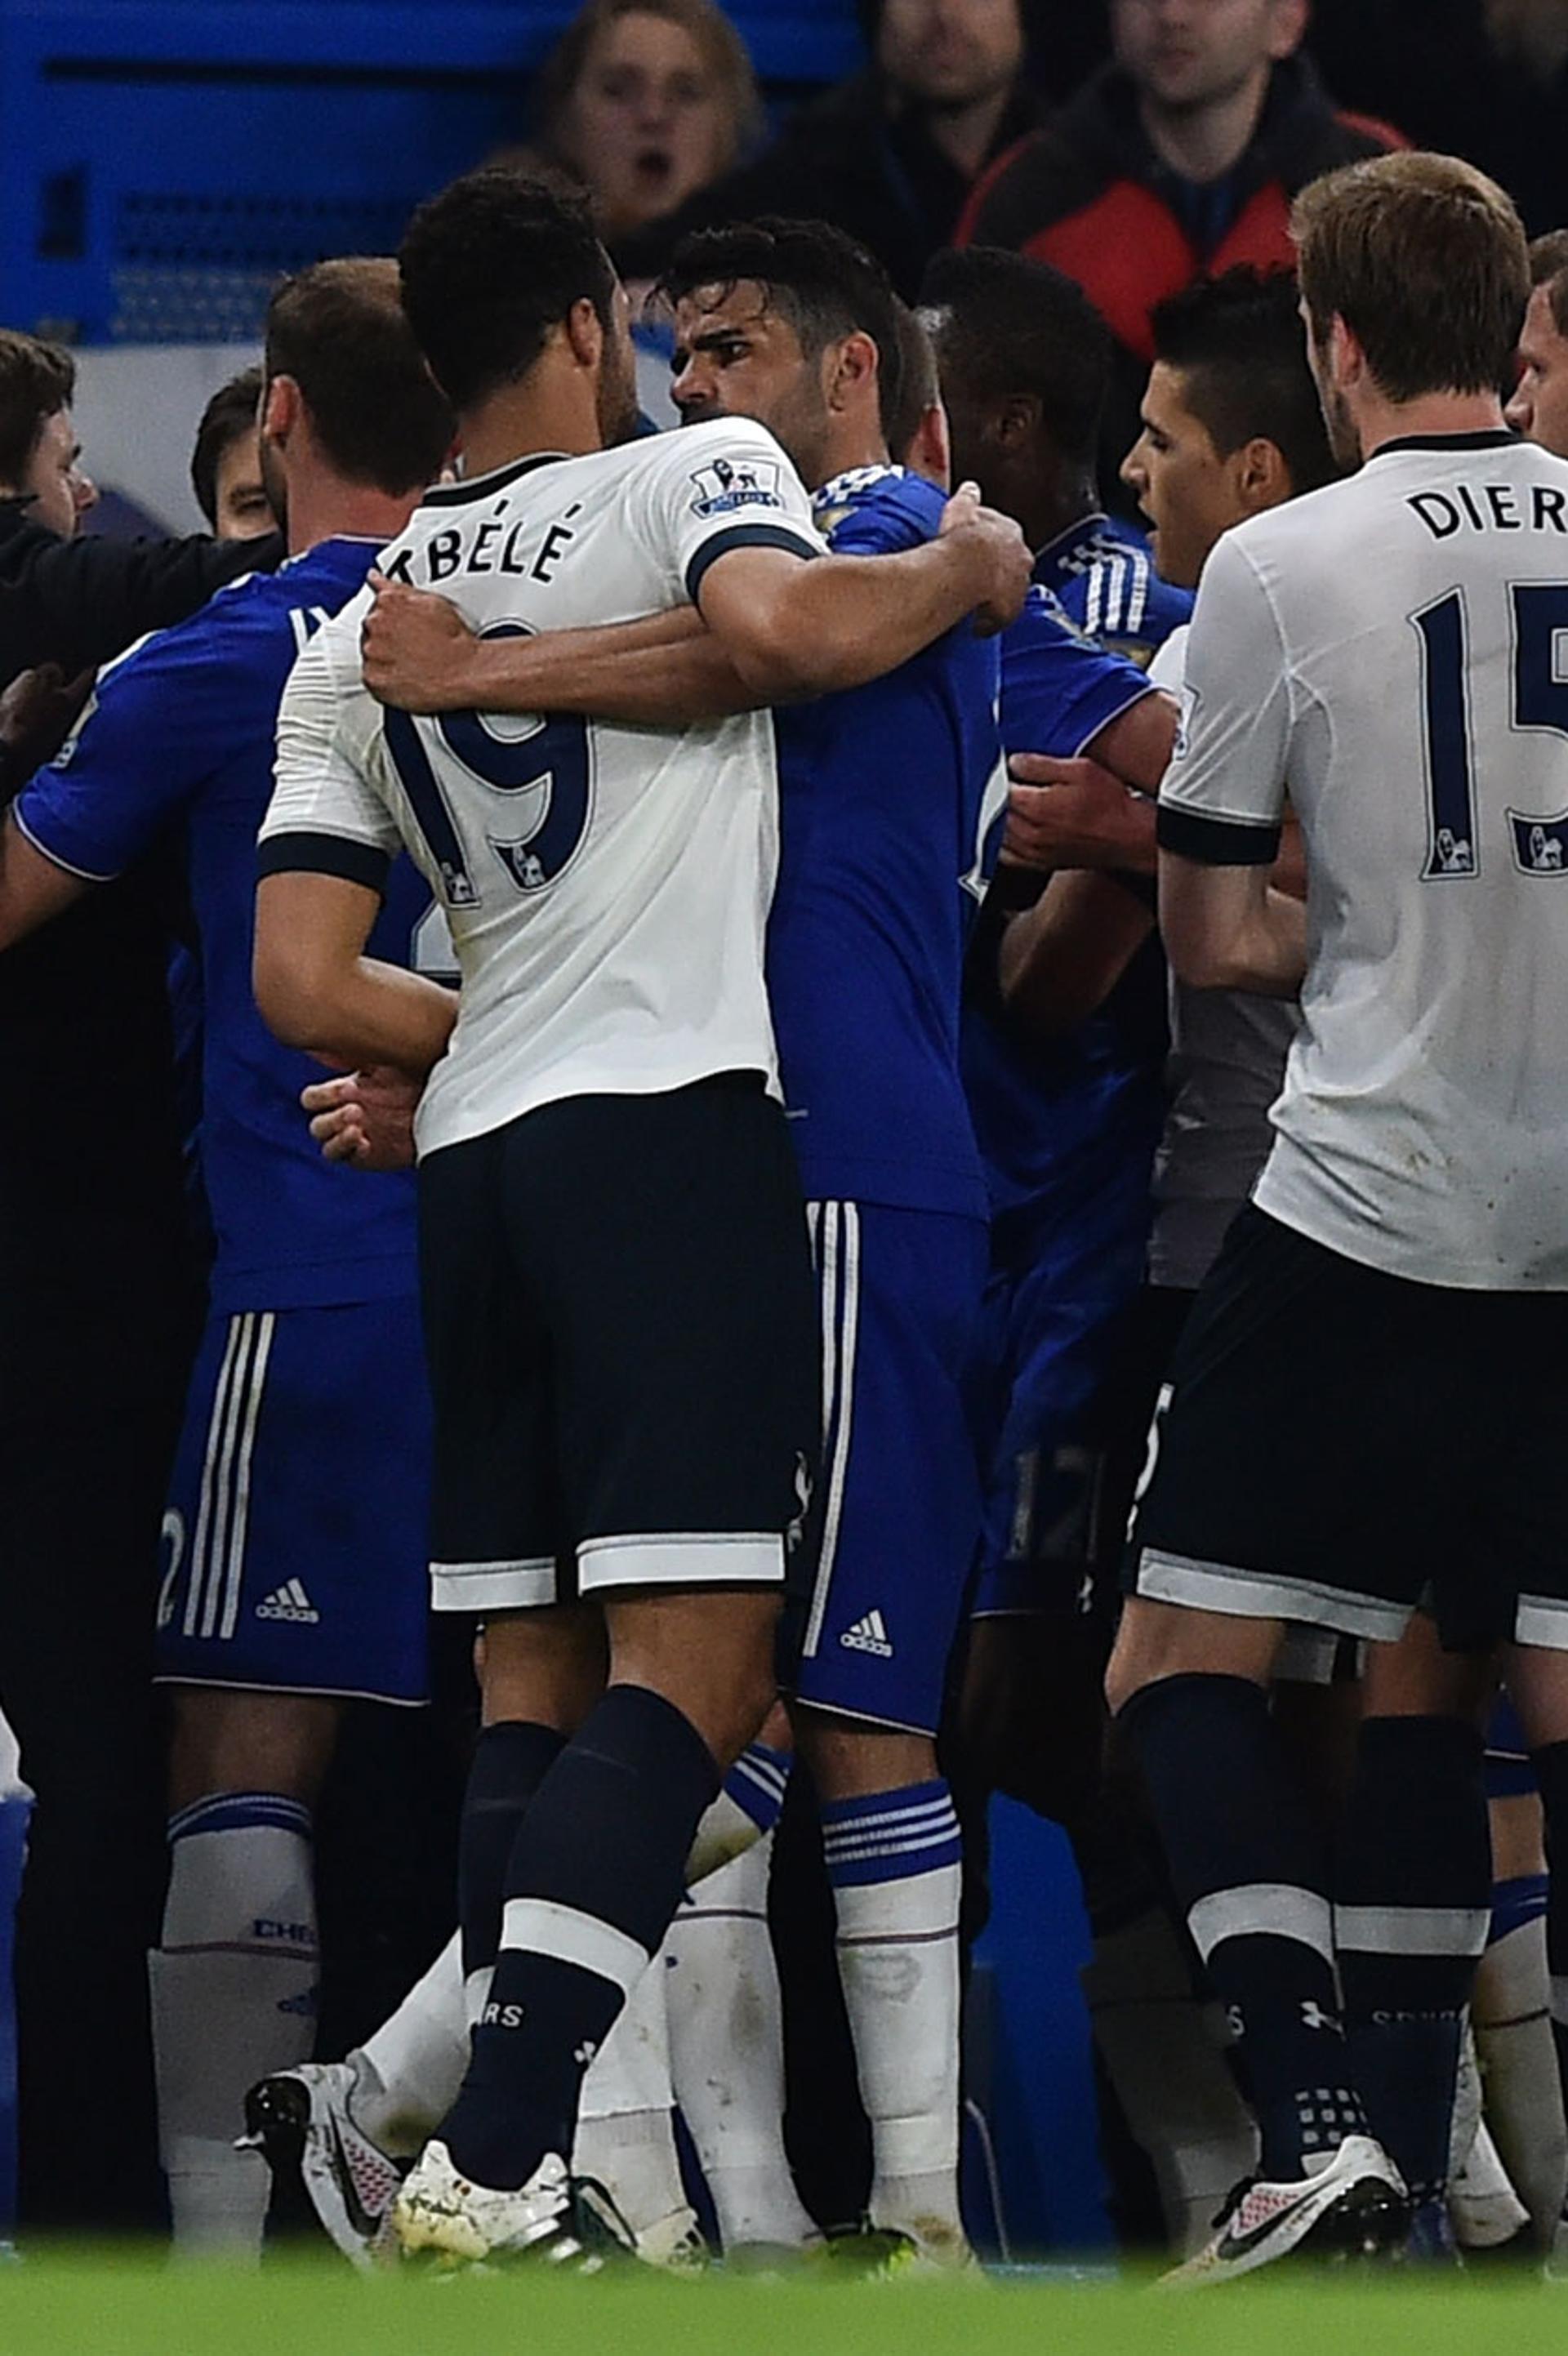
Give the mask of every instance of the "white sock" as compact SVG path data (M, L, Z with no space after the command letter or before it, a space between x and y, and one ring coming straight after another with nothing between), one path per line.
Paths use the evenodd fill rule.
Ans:
M686 1865L686 1884L690 1890L747 1850L775 1826L781 1809L791 1762L790 1755L756 1741L743 1752L727 1772L719 1791L699 1822Z
M259 2254L270 2190L269 2172L260 2153L234 2151L234 2138L243 2132L243 2097L257 2079L308 2059L314 2048L318 1964L310 1815L302 1804L268 1794L227 1794L202 1800L170 1819L171 1868L160 1948L148 1956L162 2160L168 2180L176 2246L180 2252Z
M639 2233L688 2209L675 2140L665 1994L666 1962L661 1949L638 1980L584 2079L572 2162L574 2173L596 2179L609 2190L627 2222Z
M1150 2159L1173 2252L1191 2255L1208 2239L1216 2214L1235 2184L1256 2169L1258 2151L1256 2126L1225 2061L1219 2040L1195 1993L1187 1953L1165 1910L1152 1910L1121 1929L1097 1937L1092 1958L1080 1974L1093 2035L1132 2136Z
M1568 2180L1568 2131L1551 2019L1551 1978L1547 1957L1544 1914L1521 1921L1487 1946L1478 1966L1473 2001L1473 2027L1484 2083L1486 2115L1504 2167L1530 2216L1538 2241L1548 2247L1561 2220Z
M1449 2183L1448 2204L1455 2238L1462 2249L1477 2251L1501 2247L1516 2239L1531 2220L1515 2190L1484 2121L1477 2121L1464 2168Z
M827 1804L822 1810L824 1852L837 1914L839 1965L854 2047L861 2095L873 2129L874 2176L869 2212L873 2226L902 2230L934 2252L965 2248L958 2192L960 1979L958 1933L961 1869L959 1828L947 1784L938 1779L872 1796Z
M395 2158L414 2156L454 2104L467 2065L469 2042L459 1934L456 1933L386 2022L348 2058L357 2071L349 2108L356 2124L381 2148Z
M746 2245L802 2246L818 2238L817 2228L800 2201L787 2159L783 2137L784 2070L779 1984L766 1911L773 1844L768 1833L746 1853L707 1879L683 1903L670 1929L665 1950L671 1967L665 1986L675 2095L698 2155L725 2251Z

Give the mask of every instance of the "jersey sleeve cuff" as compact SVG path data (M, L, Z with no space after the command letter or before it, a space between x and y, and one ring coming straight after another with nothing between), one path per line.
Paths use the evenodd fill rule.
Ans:
M14 802L11 807L11 816L18 830L38 853L55 866L84 882L100 885L114 881L124 871L124 866L88 865L80 857L74 858L41 835L21 802Z
M1154 682L1144 680L1137 684L1127 682L1125 693L1119 692L1119 699L1093 716L1090 725L1080 720L1075 731L1077 741L1071 757L1079 758L1086 756L1096 738L1127 712L1134 709L1152 694L1160 691Z
M693 604L697 604L701 584L714 562L724 554L741 548L773 548L809 561L822 552L807 538L783 526L756 523L728 527L703 541L687 563L685 578L686 594Z
M1272 866L1279 855L1282 830L1278 822L1248 822L1215 817L1161 802L1156 815L1156 840L1160 848L1199 864L1217 866Z
M373 845L341 836L301 830L282 831L261 840L257 853L257 878L285 873L308 873L336 877L363 886L383 896L390 865L389 854Z

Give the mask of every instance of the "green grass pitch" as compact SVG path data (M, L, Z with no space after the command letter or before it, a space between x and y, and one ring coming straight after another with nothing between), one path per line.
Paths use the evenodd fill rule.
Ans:
M34 2254L0 2270L0 2356L1523 2356L1568 2348L1568 2289L1486 2276L1350 2286L1274 2277L1207 2295L1164 2296L1136 2286L1013 2279L988 2288L917 2285L782 2286L751 2282L543 2281L532 2276L360 2278L328 2263L272 2263L259 2276L199 2265L172 2269L162 2255L58 2252Z

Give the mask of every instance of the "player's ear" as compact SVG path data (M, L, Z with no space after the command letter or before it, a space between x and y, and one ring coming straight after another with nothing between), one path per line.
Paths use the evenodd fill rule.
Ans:
M276 375L266 382L258 419L259 431L263 440L281 445L297 424L303 413L303 397L296 380L288 375Z
M597 308L592 299L585 297L575 302L565 316L564 326L566 340L574 359L580 366L591 369L598 365L604 350L605 331Z
M1278 60L1289 57L1298 48L1305 34L1310 12L1309 0L1272 0L1272 21L1269 27L1268 55L1272 60Z
M843 338L832 360L827 389L830 406L841 408L860 391L875 383L879 363L877 348L872 337L857 329Z
M1284 503L1293 494L1294 487L1288 466L1277 444L1262 435L1246 442L1235 455L1237 497L1249 514L1258 513Z
M1019 393L1008 396L997 403L991 414L989 422L993 435L998 446L1010 452L1021 451L1038 435L1041 423L1041 404L1036 396Z

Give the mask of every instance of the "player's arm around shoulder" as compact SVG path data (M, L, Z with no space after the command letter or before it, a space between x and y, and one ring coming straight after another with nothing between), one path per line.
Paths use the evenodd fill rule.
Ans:
M983 506L972 486L965 486L948 502L937 537L894 555L831 554L809 565L779 550L741 544L716 553L694 594L705 622L731 656L740 675L771 702L815 696L859 686L902 665L970 615L987 632L1005 626L1019 612L1029 584L1030 556L1016 524Z
M455 994L420 976L367 957L364 951L380 908L388 868L402 842L396 822L366 773L362 751L343 721L364 698L354 654L362 611L357 601L312 639L293 669L279 713L274 791L259 841L252 985L260 1012L279 1040L345 1067L385 1065L421 1080L445 1051L456 1013Z

